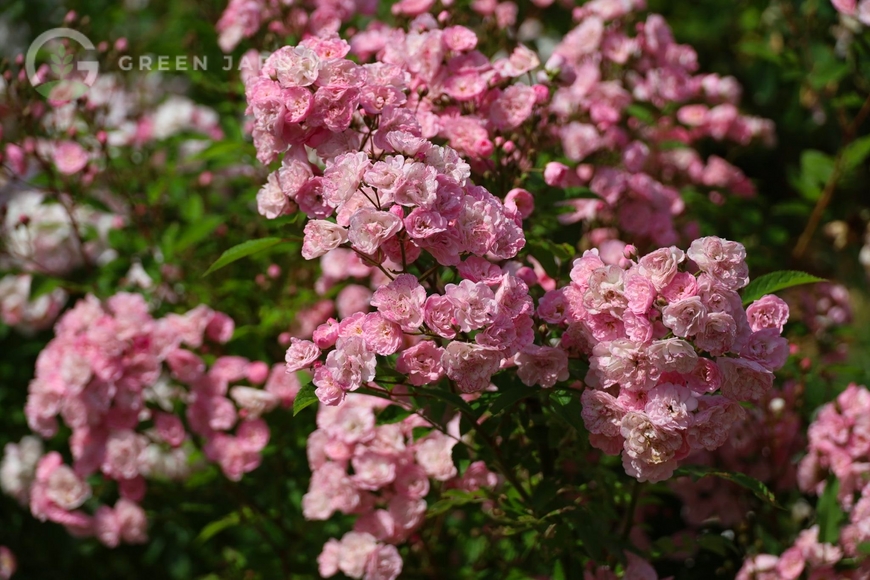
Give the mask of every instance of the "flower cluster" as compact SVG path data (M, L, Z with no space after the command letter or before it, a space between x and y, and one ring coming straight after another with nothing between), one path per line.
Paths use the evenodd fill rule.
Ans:
M870 0L831 0L832 4L839 13L845 16L857 19L858 21L866 26L870 26Z
M219 35L218 43L224 52L231 52L243 39L252 37L264 26L272 33L282 36L302 36L306 33L317 34L337 31L343 24L358 15L372 16L376 11L380 0L357 0L351 1L319 0L306 0L299 2L285 2L277 0L230 0L216 26Z
M260 416L281 404L291 404L300 386L294 375L240 357L219 356L209 366L194 350L209 351L207 343L224 344L231 338L235 326L229 317L202 305L185 314L153 319L141 295L118 293L102 304L90 295L62 316L55 328L55 337L39 355L25 410L29 426L42 437L51 437L58 431L58 415L72 432L69 442L73 460L69 467L58 452L51 452L33 463L34 444L29 441L7 449L2 470L3 489L29 504L35 517L63 524L76 535L95 535L105 544L112 547L121 542L140 542L145 540L145 516L138 504L146 494L146 477L179 479L190 471L190 454L196 440L202 442L206 458L219 464L227 478L237 480L260 464L260 452L269 441L269 429ZM92 517L80 509L92 493L86 478L96 474L106 481L116 481L120 498L113 509L102 505ZM186 423L173 412L177 403L185 404Z
M846 580L855 580L866 577L870 570L866 564L854 570L835 568L844 555L840 547L829 543L820 542L818 524L802 532L791 547L778 557L770 554L758 554L747 559L736 576L736 580L796 580L806 572L810 578L836 578Z
M691 47L676 43L663 17L651 14L631 36L636 11L644 2L599 2L589 2L573 11L578 25L563 38L547 37L556 47L548 57L520 43L510 54L490 59L478 49L479 38L473 30L450 23L447 12L435 19L422 8L405 31L374 23L351 39L351 48L358 57L396 66L408 76L409 102L426 138L441 138L467 158L476 178L494 170L502 180L520 180L537 163L535 151L554 151L561 160L548 163L543 174L548 185L567 189L570 197L578 187L588 188L595 197L570 199L563 203L572 211L559 216L564 224L585 220L604 226L616 226L636 239L658 246L675 243L679 238L673 218L685 210L678 188L691 185L708 192L713 202L722 203L727 192L747 197L755 192L752 184L739 169L716 154L704 160L696 145L706 139L746 144L755 138L772 141L772 123L739 113L740 86L734 78L698 73L697 56ZM480 2L472 6L485 17L494 16L500 29L517 26L515 4ZM606 240L620 244L615 232L601 226L595 246ZM534 85L523 83L528 74L538 75ZM692 238L695 228L688 228L682 237Z
M12 192L6 202L0 204L5 214L0 230L4 247L0 256L0 270L18 271L0 278L0 318L7 324L28 334L51 326L67 299L67 293L59 287L34 299L30 299L33 274L64 276L85 264L104 263L115 255L108 245L109 230L123 226L124 218L120 215L97 211L83 206L74 207L71 199L66 195L51 203L42 192L28 190ZM95 234L85 242L80 235L88 229Z
M714 450L726 442L731 426L745 415L740 402L761 400L772 388L773 372L784 364L789 353L787 341L779 335L788 317L788 306L780 299L769 294L744 309L736 290L748 284L745 250L740 244L709 236L693 242L687 253L675 247L659 249L624 267L604 264L594 250L574 262L571 285L545 294L538 309L543 318L568 325L561 339L565 349L591 353L583 400L583 417L593 445L609 454L621 453L626 471L640 480L659 481L670 477L679 462L694 449ZM699 269L696 275L680 268L689 260Z
M336 38L309 38L297 47L285 47L269 56L259 76L251 78L246 86L249 106L255 120L252 132L260 160L267 163L286 150L281 169L271 174L258 195L258 208L271 219L297 208L308 216L302 254L307 259L317 258L341 246L350 247L372 265L389 260L403 269L417 260L424 249L443 265L457 265L463 254L510 259L525 245L521 211L516 204L507 206L485 189L469 182L470 168L452 148L437 146L422 137L422 129L412 111L405 107L405 74L390 64L358 65L344 58L350 46ZM314 148L326 166L321 175L316 176L302 145Z
M854 503L854 495L862 490L870 480L870 391L865 388L851 383L834 401L822 407L808 430L809 443L808 452L799 465L798 482L801 489L806 492L820 494L823 490L829 473L833 473L839 481L838 497L844 508L850 508Z
M715 451L694 450L685 460L692 465L707 465L733 472L744 473L762 482L775 492L786 492L795 488L797 480L797 470L793 460L806 446L802 422L797 410L799 384L789 380L783 386L772 391L752 408L745 409L746 413L731 427L729 439ZM728 529L738 526L751 506L746 500L744 490L734 483L718 478L707 477L694 481L687 477L673 480L670 485L683 503L682 514L684 521L692 527L699 528L713 519Z
M344 535L341 540L329 539L318 559L320 574L327 578L340 571L349 577L370 580L394 580L402 571L402 560L395 545L406 542L424 520L431 480L471 491L496 485L497 477L480 462L472 463L460 477L452 459L451 450L459 441L456 420L446 434L434 429L423 437L413 438L414 427L433 427L418 415L413 414L397 423L377 424L376 413L391 405L387 400L354 393L339 407L321 405L317 415L317 429L309 437L307 447L312 476L308 493L303 497L302 508L306 520L326 520L336 511L357 516L353 531Z
M770 554L760 554L747 559L737 578L743 580L797 579L805 572L809 577L866 578L870 572L870 561L860 546L870 540L870 454L870 392L866 387L850 384L834 401L823 406L810 426L808 452L798 466L798 485L804 492L819 495L825 490L830 475L835 476L838 483L838 498L840 505L848 515L848 522L841 529L837 543L820 543L818 524L802 531L795 542L778 557Z
M674 244L680 237L672 220L685 209L678 189L690 185L709 192L711 201L722 203L724 194L754 195L754 186L739 169L715 154L704 160L695 145L704 139L727 140L746 145L753 137L772 139L772 124L765 120L740 114L737 108L741 90L735 79L711 74L697 74L697 55L690 46L677 44L665 20L660 15L649 15L645 22L637 23L635 36L629 36L631 3L590 2L574 10L579 24L560 41L544 68L547 75L554 79L553 95L547 111L551 116L550 128L570 165L552 161L545 169L546 183L563 188L588 187L596 197L572 199L563 202L572 212L559 216L562 223L590 220L616 226L636 241L650 241L655 246ZM694 238L691 227L681 237Z

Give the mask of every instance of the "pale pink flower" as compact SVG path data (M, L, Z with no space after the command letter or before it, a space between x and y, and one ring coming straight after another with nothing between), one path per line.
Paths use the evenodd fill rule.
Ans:
M432 341L427 340L402 351L396 362L396 370L408 376L408 381L413 385L420 386L436 382L443 376L444 371L441 365L441 360L444 352L443 348L439 347Z
M52 159L58 171L66 175L72 175L78 173L84 169L88 162L88 154L84 148L76 142L70 141L64 141L57 144L52 151Z
M319 257L336 248L348 240L348 233L346 229L332 222L314 219L308 221L304 229L304 238L301 253L304 258L309 260Z
M775 329L782 333L783 327L788 320L789 314L789 308L785 301L774 295L766 295L751 304L746 309L746 314L750 327L754 331L759 331L765 329Z
M674 334L679 337L688 337L696 335L703 330L706 322L707 310L701 300L696 295L670 304L663 309L662 314L662 321L665 326L673 331Z
M743 287L749 282L745 248L739 243L712 236L693 241L687 253L688 257L696 263L700 269L717 280L730 290L736 290Z
M287 350L285 355L286 369L288 373L297 371L301 369L306 368L313 362L318 359L321 353L320 349L311 341L292 338L291 345Z
M543 346L530 345L514 357L517 365L517 375L525 385L530 386L537 384L542 387L547 388L554 386L556 382L567 380L569 376L568 369L568 357L562 349Z
M348 238L353 247L365 254L373 255L382 243L403 228L402 219L392 213L370 209L360 209L351 217L349 225Z
M477 392L483 390L489 386L492 375L499 371L500 359L498 351L463 342L453 341L445 348L441 362L448 377L455 381L459 390L465 393Z
M426 291L412 274L401 274L388 284L378 289L373 296L371 302L386 319L399 324L406 331L413 331L420 327L423 321L423 307L426 300Z
M723 379L721 390L723 395L735 401L758 401L769 391L772 386L774 376L771 372L756 362L741 358L731 358L721 357L715 360L722 373Z

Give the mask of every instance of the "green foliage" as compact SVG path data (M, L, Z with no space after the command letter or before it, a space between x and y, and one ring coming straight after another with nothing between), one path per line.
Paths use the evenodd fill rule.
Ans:
M742 300L744 305L748 305L765 295L774 293L784 289L805 284L823 282L824 280L815 276L802 272L792 271L777 271L759 277L751 281L742 291Z
M701 465L686 465L678 468L675 475L684 475L691 476L694 480L709 476L717 477L737 484L749 490L757 497L777 507L776 498L764 483L743 473L726 471Z
M243 258L273 247L284 241L279 238L265 238L263 239L246 241L227 250L209 267L203 275L204 277L215 271L220 269L231 263Z

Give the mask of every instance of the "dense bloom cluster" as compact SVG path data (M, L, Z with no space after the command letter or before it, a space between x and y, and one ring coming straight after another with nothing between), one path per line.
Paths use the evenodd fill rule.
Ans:
M704 160L695 145L704 139L727 140L743 144L758 136L770 141L774 129L769 121L740 114L737 108L741 89L734 78L698 73L697 55L690 46L677 44L665 20L657 14L636 25L636 35L630 36L630 3L590 2L574 11L579 24L562 39L543 68L554 79L553 95L547 111L551 117L550 127L570 165L552 161L544 170L547 184L566 188L587 186L596 197L572 199L563 203L573 211L559 217L563 223L592 220L616 226L634 241L648 240L656 247L675 243L680 237L693 237L691 228L679 236L672 219L683 212L685 206L677 190L688 185L710 192L711 201L722 203L724 194L754 195L754 187L739 169L715 154Z
M787 294L786 298L795 314L795 319L799 320L817 335L839 328L852 322L853 316L851 301L848 289L840 284L828 282L821 282L808 287L797 288Z
M553 313L553 321L568 324L561 341L566 349L591 353L583 400L583 417L593 445L612 455L621 452L626 471L639 479L657 481L669 478L679 462L693 450L715 450L726 442L731 426L743 417L742 401L760 401L772 390L773 372L783 366L789 353L788 344L780 335L788 316L788 306L780 299L769 294L744 309L736 290L749 283L744 248L739 244L710 236L694 241L687 253L675 247L659 249L624 267L605 265L594 250L575 261L569 286L546 294L539 307ZM690 260L699 269L696 275L681 268Z
M740 580L795 580L805 573L810 577L865 578L870 574L870 561L860 546L870 540L870 437L870 392L866 387L850 384L834 401L823 406L810 426L808 453L801 461L798 470L798 482L801 489L808 493L820 495L826 487L829 475L834 475L839 486L837 496L841 506L848 515L848 522L841 528L837 543L820 543L818 524L802 531L792 546L779 555L759 554L747 560L737 577Z
M205 348L205 343L222 344L230 340L235 326L231 318L202 305L185 314L153 319L141 295L118 293L102 304L90 295L62 316L55 328L55 337L39 355L25 410L29 426L43 438L53 437L58 429L57 416L73 431L69 441L73 460L68 467L59 453L51 452L33 461L42 450L29 438L17 446L8 446L1 471L4 491L29 504L35 517L63 524L76 535L96 535L106 546L144 541L146 523L143 509L138 504L146 493L145 477L179 479L191 471L190 456L195 442L202 443L206 458L217 463L228 478L237 480L260 464L260 452L269 441L269 429L260 416L280 405L291 404L300 386L294 375L285 374L283 369L233 356L219 356L209 365L194 351ZM91 516L80 509L92 493L87 478L96 474L106 481L116 481L120 498L113 509L103 505ZM173 412L177 403L185 404L186 424Z
M798 480L801 489L806 492L820 494L823 490L829 473L833 473L839 481L839 499L844 508L853 507L855 494L860 492L870 481L870 392L866 387L850 384L834 401L822 407L808 430L809 443L808 452L799 465Z
M71 199L65 196L51 203L43 193L31 190L11 191L6 200L0 202L0 207L5 213L0 229L3 248L0 258L0 270L19 272L0 277L0 319L24 333L29 333L49 327L54 321L68 298L64 289L57 288L34 299L30 299L33 274L64 276L85 264L98 264L114 258L114 254L108 245L108 231L123 226L124 218L120 215L97 211L83 206L74 207ZM83 240L80 233L88 230L95 232L89 240Z
M352 51L361 58L394 65L408 75L409 101L425 138L441 138L467 158L476 178L494 170L518 181L536 164L535 151L546 150L557 155L543 170L546 184L567 189L569 212L559 217L566 224L584 220L603 226L615 226L635 240L659 246L675 243L680 237L672 220L685 209L678 189L690 185L709 193L711 201L722 203L725 194L754 195L754 187L738 168L716 154L705 160L695 146L705 139L746 144L756 137L771 142L774 129L769 121L739 113L740 86L734 78L698 73L697 56L691 47L676 43L663 17L652 14L630 35L637 11L645 2L589 2L573 11L578 25L562 38L547 38L556 48L536 51L520 43L511 53L491 59L477 49L479 38L475 32L462 26L448 26L421 10L405 31L374 23L351 39ZM500 29L516 26L516 11L501 9L513 4L480 2L472 6L486 16L494 15ZM625 245L610 228L598 228L595 244ZM585 188L593 197L576 197L577 188ZM696 230L690 227L681 237L691 239ZM525 84L528 75L536 75L537 84Z
M785 492L796 488L797 472L793 458L806 448L802 421L797 411L798 383L789 381L780 388L775 389L753 407L744 409L745 413L731 428L727 441L715 451L695 450L686 458L686 462L695 465L708 465L736 473L744 473L765 484L776 493ZM693 482L689 477L672 480L670 485L683 502L682 517L691 527L699 527L713 519L724 527L732 528L740 524L750 507L742 488L731 482L719 478L707 477Z
M472 463L460 477L450 452L459 441L457 420L445 433L434 429L424 436L414 439L414 427L433 427L418 415L413 414L397 423L377 424L376 413L392 404L384 399L354 393L339 407L321 405L317 415L317 429L308 438L308 457L312 475L308 493L303 497L302 508L305 519L326 520L336 511L357 516L353 531L344 535L341 540L329 539L318 559L320 574L327 578L340 571L349 577L370 580L394 580L402 571L402 560L395 546L404 543L424 521L431 480L470 491L496 485L499 479L481 462Z
M521 226L523 214L516 204L506 205L486 190L469 182L470 166L451 148L438 146L423 138L420 123L406 104L406 75L397 67L383 63L360 66L344 58L350 46L338 38L309 38L297 47L285 47L269 56L258 76L250 78L246 87L250 111L254 114L253 136L260 161L270 162L286 149L281 169L271 174L258 195L259 212L272 219L297 208L308 216L302 255L309 260L342 246L350 247L372 265L389 260L401 270L416 261L424 249L442 265L458 265L462 253L509 260L526 244ZM325 166L320 176L315 174L304 147L312 147Z
M276 0L230 0L216 26L219 35L218 43L224 52L231 52L243 39L253 37L265 25L269 32L284 36L296 35L301 37L305 32L316 34L337 31L343 24L357 15L374 15L380 0L309 0L289 2Z

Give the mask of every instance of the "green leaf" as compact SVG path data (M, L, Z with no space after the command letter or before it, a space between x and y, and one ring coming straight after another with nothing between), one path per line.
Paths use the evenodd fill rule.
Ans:
M484 501L481 490L472 492L456 489L445 490L441 495L441 499L434 504L427 511L427 517L431 517L440 515L456 507L470 503L478 503Z
M501 389L495 400L489 409L490 413L495 415L526 397L535 393L535 390L522 384L514 384L504 389Z
M869 135L856 139L844 148L842 152L842 156L844 167L849 170L864 162L870 155L870 134Z
M845 519L845 515L838 502L839 486L839 482L836 478L832 476L827 481L823 492L819 499L817 506L817 515L819 527L819 541L825 543L836 543L838 539L840 523Z
M271 237L255 240L249 240L233 247L225 251L208 269L203 275L204 277L217 270L224 267L229 264L243 258L262 251L281 243L283 240L276 237Z
M656 121L654 113L644 106L638 103L634 103L625 108L625 112L629 115L635 117L639 120L647 124L655 124Z
M63 281L59 279L38 274L36 274L32 277L30 289L30 300L35 300L41 296L48 294L63 284Z
M315 393L315 386L311 383L306 384L300 389L295 398L293 408L293 415L295 416L304 409L309 406L318 402L318 399Z
M204 543L222 531L231 527L238 525L240 522L240 516L239 512L232 512L223 518L207 524L200 532L196 539L197 543Z
M412 393L416 392L428 395L434 398L450 404L468 414L476 418L478 415L473 408L458 395L452 392L442 389L434 388L414 387Z
M377 415L376 424L380 425L397 423L403 420L412 414L409 410L397 405L390 405L384 409Z
M582 425L581 417L582 411L582 406L576 397L572 393L560 391L553 391L549 393L551 403L550 408L551 411L570 426L576 430L582 430L578 425Z
M771 294L790 287L811 283L824 282L824 279L799 271L777 271L762 276L754 280L742 290L742 300L744 305L747 305L767 294Z
M696 480L708 476L712 476L727 480L737 484L749 490L757 497L779 508L774 495L765 484L743 473L726 471L707 466L699 465L688 465L679 467L675 472L675 476L689 476Z
M175 251L180 252L208 237L224 220L221 216L209 216L186 228L175 243Z

